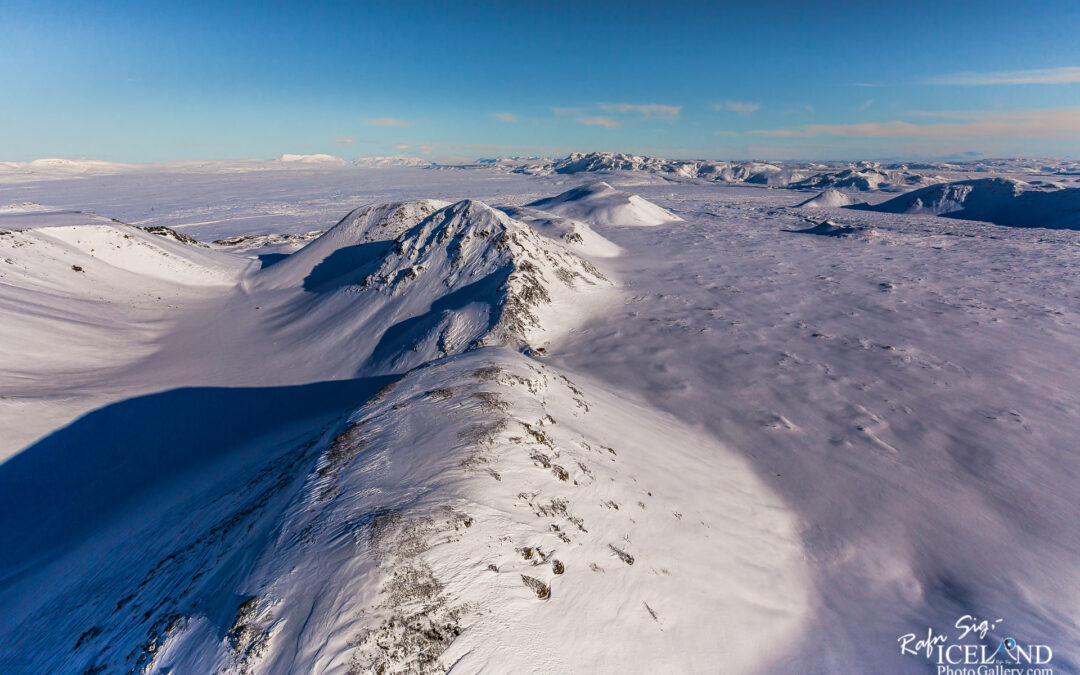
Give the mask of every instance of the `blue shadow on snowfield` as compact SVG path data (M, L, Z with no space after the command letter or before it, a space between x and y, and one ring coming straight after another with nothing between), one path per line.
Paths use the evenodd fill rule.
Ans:
M343 286L358 284L366 277L377 270L381 256L391 249L392 241L377 241L339 248L318 263L303 281L304 290L311 293L327 293Z
M257 388L181 388L120 401L93 411L47 436L0 465L0 589L6 586L24 570L74 544L80 537L130 503L175 480L178 475L211 468L234 452L258 453L261 439L304 430L314 431L372 398L393 377L375 377L289 386Z

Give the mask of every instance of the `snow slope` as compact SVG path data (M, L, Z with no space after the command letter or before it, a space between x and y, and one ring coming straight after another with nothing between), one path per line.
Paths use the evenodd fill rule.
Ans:
M847 206L857 203L854 198L847 194L833 188L829 188L820 194L797 205L798 207L809 208L833 208Z
M598 269L559 243L534 232L531 228L482 203L468 200L449 205L430 200L376 205L354 211L331 230L301 250L251 276L247 283L253 293L269 293L267 304L286 339L305 343L315 340L316 354L339 352L355 360L369 355L381 368L399 372L491 339L539 347L559 333L587 303L590 292L610 285Z
M5 649L0 666L78 672L100 665L151 672L372 672L380 670L432 672L451 665L466 672L567 672L573 670L711 669L719 663L738 671L773 657L774 641L795 638L806 610L805 574L791 519L740 460L670 420L513 352L490 348L414 371L375 397L378 381L326 383L291 392L272 390L171 392L97 413L1 467L4 483L21 487L3 492L0 530L21 543L3 548ZM41 466L100 432L110 455L78 465L91 473L99 461L130 466L148 432L168 432L165 452L102 485L90 485L69 474L45 476ZM180 419L163 425L163 412L205 415L215 407L231 412L237 430L223 438L185 430ZM82 541L45 565L16 572L11 561L41 554L60 537ZM35 536L24 529L39 508L50 514L50 529ZM145 487L122 504L103 503L131 480ZM86 558L104 562L103 572L87 579L78 571ZM363 394L368 401L334 418L334 406ZM684 497L704 490L714 495L708 504L693 504ZM140 414L145 431L113 423ZM66 512L46 506L62 494ZM27 596L28 587L50 590Z
M968 220L979 220L1008 226L1080 229L1080 188L1062 188L1052 185L1041 188L1015 179L999 178L985 178L938 185L908 193L869 208L882 212L938 215Z
M501 209L513 218L526 223L535 230L546 236L557 239L573 250L588 256L605 258L620 255L622 251L619 247L600 235L587 223L569 218L564 218L542 210L526 207L502 207Z
M584 185L556 196L532 202L527 206L568 218L582 220L595 225L643 226L653 226L681 220L678 216L640 197L617 190L607 183L602 181Z
M74 224L0 233L0 343L6 346L0 361L0 392L8 412L0 418L0 461L43 433L108 399L101 398L98 383L82 394L76 383L140 355L153 354L157 338L170 329L177 306L232 289L246 263L231 256L184 244L135 228L97 218L88 223L82 214L74 214ZM42 219L49 223L57 222L57 213L45 212ZM124 345L118 349L102 348L109 344Z

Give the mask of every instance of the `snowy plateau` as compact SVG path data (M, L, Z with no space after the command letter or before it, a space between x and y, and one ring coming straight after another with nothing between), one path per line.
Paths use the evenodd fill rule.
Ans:
M1060 160L879 163L725 162L579 152L564 158L511 158L448 167L405 156L347 161L328 155L133 165L84 160L0 161L0 673L932 673L937 665L899 647L902 635L950 632L960 616L993 622L985 638L1051 646L1054 673L1080 673L1080 163Z

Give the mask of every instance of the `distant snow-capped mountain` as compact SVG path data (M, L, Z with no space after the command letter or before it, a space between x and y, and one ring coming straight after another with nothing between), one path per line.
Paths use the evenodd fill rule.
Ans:
M746 182L751 184L782 185L798 174L792 168L764 162L728 162L701 160L675 160L606 152L573 153L564 158L556 160L543 160L515 168L516 172L534 175L631 172L648 173L672 178L697 179L730 183Z
M1033 184L1009 178L984 178L940 184L909 192L874 206L861 207L875 211L895 213L928 214L967 220L977 220L1012 226L1080 229L1080 188L1067 188L1054 184Z

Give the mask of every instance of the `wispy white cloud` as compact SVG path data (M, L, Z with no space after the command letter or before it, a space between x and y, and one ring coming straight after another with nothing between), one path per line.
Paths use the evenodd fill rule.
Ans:
M728 136L732 137L740 135L736 132L725 130L718 130L713 132L715 135L724 136Z
M571 107L552 107L551 109L554 114L561 116L575 115L580 114L581 110L579 108Z
M868 100L859 106L857 110L864 111L868 109L874 105L874 99L868 99Z
M616 128L620 126L620 123L612 119L604 117L595 116L591 117L586 117L576 120L581 124L591 126L601 126L610 129Z
M674 119L678 117L683 106L656 104L603 103L598 106L603 111L623 114L632 113L636 113L641 115L646 118L667 119Z
M726 101L722 103L714 105L714 110L733 112L743 115L749 115L761 109L761 104L754 102L732 101Z
M769 137L802 137L833 136L857 138L898 138L953 139L995 138L1008 139L1075 139L1080 132L1080 108L1051 110L1010 112L969 112L963 121L942 123L916 124L905 121L873 122L830 125L810 125L794 129L777 129L755 130L748 133ZM939 113L943 118L949 115Z
M493 114L493 117L497 120L506 123L513 123L519 121L516 115L512 113L508 112L498 112Z
M354 139L350 137L346 136L337 136L333 140L336 146L341 147L352 147L354 144Z
M999 85L1050 84L1057 84L1080 83L1080 67L1076 66L1055 68L981 73L966 72L944 75L928 79L925 83L939 85L972 86Z
M375 118L373 119L366 119L364 123L370 126L393 127L410 127L414 126L414 122L392 118Z
M432 150L435 146L431 144L408 144L402 143L394 146L395 149L404 151L409 150L425 152Z
M864 82L856 82L851 84L851 86L859 87L864 88L878 88L886 86L880 83Z

